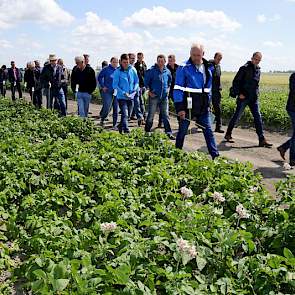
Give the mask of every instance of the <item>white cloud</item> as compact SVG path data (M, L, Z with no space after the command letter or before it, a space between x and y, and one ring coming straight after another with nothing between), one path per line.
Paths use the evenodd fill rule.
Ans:
M204 26L208 26L212 28L221 30L226 31L233 31L240 28L241 24L234 20L230 18L222 11L208 11L188 9L179 12L171 11L164 7L157 6L152 9L143 8L123 20L123 24L126 26L156 27L162 27L173 28L178 26L187 25L197 27Z
M262 45L273 48L278 47L282 47L283 45L283 43L279 41L266 41L262 43L264 44Z
M99 54L105 54L107 53L111 55L121 53L132 50L136 50L141 46L144 41L144 37L139 34L134 32L126 32L122 30L113 24L109 20L101 18L95 13L91 12L86 13L85 23L79 26L73 30L71 39L72 45L68 45L68 50L76 54L86 52L92 53L96 55Z
M0 48L5 49L13 48L12 47L12 45L9 41L5 40L1 39L3 40L0 39Z
M258 14L256 18L257 22L262 23L271 22L275 22L280 20L281 18L282 17L278 14L274 14L273 16L269 17L267 17L267 16L263 14Z
M0 29L6 29L14 26L21 22L27 21L30 22L36 22L42 25L61 26L69 25L74 19L74 18L71 14L64 10L57 4L55 0L1 0L0 3Z

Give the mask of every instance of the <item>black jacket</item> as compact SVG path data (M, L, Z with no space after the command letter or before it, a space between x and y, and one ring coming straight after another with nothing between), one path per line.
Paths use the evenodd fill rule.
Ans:
M95 71L90 66L86 66L84 70L82 72L77 66L73 68L73 69L71 77L71 87L73 92L77 91L76 90L76 86L78 83L79 87L79 92L86 92L90 94L96 89L97 84L95 75Z
M175 83L176 73L178 66L179 65L175 64L174 67L173 69L168 63L167 67L171 73L172 77L172 81L171 83L169 97L171 98L172 96Z
M140 88L144 87L144 79L145 71L147 70L147 66L145 62L144 61L141 63L138 61L137 61L134 66L137 72L139 80L139 86Z
M43 68L40 79L41 81L42 87L47 88L48 88L49 82L51 83L51 87L55 89L59 89L61 88L62 82L60 82L64 79L64 75L62 67L60 65L56 65L56 71L54 75L54 70L50 63L48 64L43 67Z
M295 73L292 73L289 79L289 94L287 104L287 108L286 106L287 111L295 112Z
M23 81L22 80L22 76L21 72L17 67L16 70L16 78L15 80L14 72L12 68L9 68L8 71L8 78L10 83L19 82Z
M219 64L216 65L214 62L214 60L210 60L209 63L212 68L212 94L217 93L218 93L222 90L221 83L221 68Z
M41 77L40 69L37 68L33 70L29 69L26 70L24 76L24 82L27 82L27 87L28 89L32 89L33 86L36 89L34 90L39 90L43 87L41 87L40 75Z
M3 83L3 81L7 81L8 79L8 74L7 70L1 69L0 70L0 83Z
M241 94L245 95L246 98L255 100L258 98L259 92L259 84L261 72L259 66L255 67L251 61L248 61L246 64L241 67L240 68L233 81L230 95L234 97L236 97L240 95Z

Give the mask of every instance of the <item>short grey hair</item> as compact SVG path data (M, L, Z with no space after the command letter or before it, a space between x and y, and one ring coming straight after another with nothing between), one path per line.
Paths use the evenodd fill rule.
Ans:
M76 56L75 58L75 62L77 63L84 62L84 57L80 56Z
M35 62L33 61L31 61L27 63L27 67L30 68L35 67Z
M204 46L202 44L198 43L193 43L191 46L191 51L194 49L198 49L204 51Z

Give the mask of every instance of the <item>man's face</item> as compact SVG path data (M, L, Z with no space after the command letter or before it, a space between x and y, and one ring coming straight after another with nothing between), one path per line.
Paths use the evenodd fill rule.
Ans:
M132 53L129 57L129 62L132 66L135 62L135 55L133 54Z
M257 55L256 53L256 55L252 57L252 63L256 66L258 66L262 59L262 55L258 53Z
M202 59L204 54L204 51L201 49L197 48L193 48L192 50L191 48L191 54L190 54L192 62L195 64L200 64L202 63Z
M220 64L220 63L222 59L222 55L220 54L216 55L216 57L214 59L214 61L216 65Z
M175 62L175 57L173 56L169 56L168 59L168 63L171 67L172 66L174 65L176 61Z
M82 70L84 66L84 62L82 61L76 61L76 64L78 68Z
M84 60L86 65L89 64L89 56L84 56Z
M129 65L129 60L128 59L125 59L121 60L121 65L124 70L127 70Z
M157 63L159 67L160 68L164 68L165 64L165 62L166 62L164 58L159 58L157 59Z
M142 62L144 58L144 56L140 54L137 55L137 60L140 62Z
M15 68L15 63L13 61L11 64L12 69L13 68Z
M113 68L117 68L118 66L118 59L113 59L111 62L111 64Z
M62 66L64 65L62 64L64 64L62 59L59 59L58 62L59 65Z
M57 60L50 60L50 63L52 66L56 66L57 62Z
M39 61L35 61L35 65L36 67L40 67L40 65Z

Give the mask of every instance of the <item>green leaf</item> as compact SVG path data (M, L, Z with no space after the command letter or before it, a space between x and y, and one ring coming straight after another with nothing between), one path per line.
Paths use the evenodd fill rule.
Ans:
M68 279L56 279L58 280L54 280L52 283L54 290L55 291L61 291L65 289L69 283L70 280Z
M294 256L292 252L287 248L284 248L283 252L284 256L288 259L290 259L294 258Z
M203 258L199 256L197 256L196 259L197 265L199 270L202 271L206 265L207 263L206 259Z
M33 272L39 280L40 279L46 280L47 276L45 272L41 269L36 269L38 270L34 270Z

